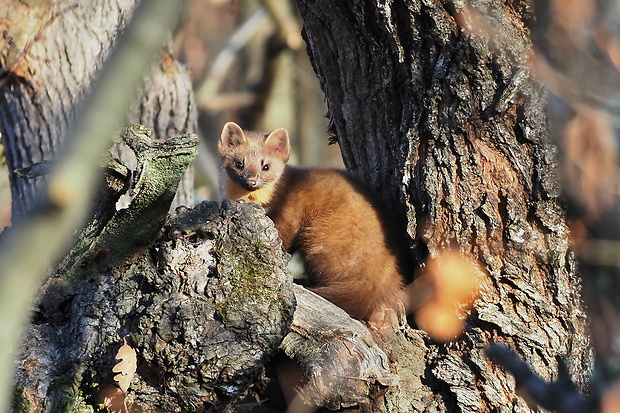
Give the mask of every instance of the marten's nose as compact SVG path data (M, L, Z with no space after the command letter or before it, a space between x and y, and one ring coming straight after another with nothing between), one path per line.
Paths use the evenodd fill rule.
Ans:
M246 181L248 186L248 187L252 188L256 188L258 185L257 181L253 179L251 179Z

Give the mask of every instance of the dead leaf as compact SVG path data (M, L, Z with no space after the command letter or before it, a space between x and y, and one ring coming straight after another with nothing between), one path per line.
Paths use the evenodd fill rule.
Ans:
M137 367L137 356L135 350L127 344L125 337L123 340L124 344L119 349L115 357L119 362L113 367L112 372L117 373L114 377L114 379L117 383L120 389L126 394L133 378Z
M129 412L128 408L126 404L126 400L127 396L123 391L116 386L111 384L103 384L96 395L96 399L98 403L105 407L108 410L104 410L114 413L127 413Z
M483 272L480 266L457 251L445 251L438 256L427 261L422 276L414 284L413 289L422 288L429 290L426 294L429 298L421 304L415 313L415 319L418 326L425 331L434 339L440 341L447 341L452 340L462 333L464 322L465 312L471 309L474 300L478 297L479 277ZM419 296L426 295L419 292L412 291Z

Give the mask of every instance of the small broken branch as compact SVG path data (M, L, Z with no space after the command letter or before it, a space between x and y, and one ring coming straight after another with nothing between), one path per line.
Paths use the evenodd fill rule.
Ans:
M316 294L297 285L293 285L297 304L290 332L281 343L281 348L287 356L299 365L305 382L300 390L300 396L307 404L320 406L335 410L369 402L371 385L394 386L398 384L398 377L390 372L390 366L387 356L375 343L369 330L360 322L351 318L346 312Z

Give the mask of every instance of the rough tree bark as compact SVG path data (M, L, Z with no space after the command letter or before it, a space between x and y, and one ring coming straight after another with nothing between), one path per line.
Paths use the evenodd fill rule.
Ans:
M553 146L548 143L543 91L527 70L528 31L522 20L531 12L527 2L472 1L467 8L458 2L351 0L345 2L298 0L311 58L327 97L334 131L348 166L359 173L388 200L411 237L413 259L419 263L452 246L480 261L488 272L462 338L451 343L437 343L421 331L406 327L399 332L369 331L325 303L297 292L297 307L291 326L292 288L282 269L284 262L275 231L260 209L248 204L203 205L173 214L157 241L146 249L115 252L106 241L94 240L85 260L75 260L79 281L66 283L54 277L45 286L38 316L30 326L20 366L18 401L52 409L63 406L78 410L85 397L105 396L111 384L115 353L125 337L138 352L138 370L125 400L145 410L190 411L231 408L254 384L263 382L265 364L281 342L281 350L296 362L307 379L306 398L323 406L376 412L417 411L532 411L516 393L514 379L484 356L482 349L492 341L509 343L544 379L556 378L559 360L566 360L572 378L583 387L587 379L591 357L576 275L559 197ZM113 266L117 253L132 260ZM130 235L135 221L122 226ZM115 212L104 214L113 223Z
M0 72L0 129L2 133L11 187L13 219L18 219L30 211L47 178L23 179L13 170L27 167L41 161L55 159L62 147L64 139L107 56L114 46L115 40L131 17L137 0L65 1L22 2L12 0L3 4L4 19L1 20L6 34L0 57L2 68ZM147 79L140 98L128 115L127 123L139 123L153 127L157 136L165 137L180 133L195 132L196 116L188 72L164 51L161 62L154 64L153 72ZM193 182L186 182L180 191L191 195ZM190 195L186 200L189 205L193 201ZM167 105L168 110L160 110Z
M434 398L428 401L426 407L410 406L419 411L531 411L523 399L515 395L514 379L483 356L482 349L492 341L508 343L545 379L554 379L558 370L558 360L566 360L572 378L584 388L590 370L591 354L573 254L568 250L569 234L559 197L560 187L555 161L555 148L550 144L545 113L545 91L530 75L527 58L530 40L525 21L533 16L529 1L402 1L352 0L344 2L296 0L304 21L304 34L312 62L325 93L332 120L331 130L339 142L346 166L358 172L390 202L411 236L413 256L420 262L448 248L456 248L481 262L488 272L462 338L440 345L415 332L426 366L420 378Z
M130 411L232 411L245 395L281 397L265 373L275 365L269 363L279 348L300 364L311 379L303 389L311 400L336 409L365 402L376 385L395 386L399 379L390 371L388 357L376 345L366 327L329 302L299 286L294 286L285 268L287 258L276 230L262 208L249 203L228 202L221 205L207 201L192 209L180 208L166 216L182 173L195 154L196 135L184 135L162 142L151 141L150 130L138 124L124 129L123 139L136 154L138 174L131 178L127 168L111 157L106 168L105 183L98 195L90 222L76 237L75 246L46 280L40 291L36 314L27 328L17 369L13 412L78 412L104 408L117 412L130 406ZM117 352L124 342L136 352L137 370L128 372L128 389L119 388L113 370L119 363ZM270 400L269 404L245 402L242 409L268 412L279 403ZM116 202L130 187L135 194L127 209L115 210Z
M268 363L280 348L301 366L310 379L304 390L310 400L335 409L365 403L375 386L395 386L399 379L391 372L386 354L377 347L365 326L319 296L294 285L285 268L287 258L272 222L267 218L263 209L250 203L228 202L221 205L207 201L192 209L180 208L166 216L182 173L196 153L196 135L184 135L161 142L152 141L150 131L139 124L125 128L121 137L137 155L137 175L131 178L127 168L111 157L106 168L105 180L88 224L76 238L75 246L45 282L40 291L36 314L27 329L17 367L14 412L78 412L104 408L117 412L129 406L132 411L232 411L246 394L281 397L265 373L275 365ZM123 342L132 347L135 370L121 370L127 377L126 388L121 386L114 370L127 355L116 355ZM135 195L127 209L115 210L116 201L131 187ZM270 407L261 407L262 403L244 402L243 407L267 412L279 403L268 400Z
M186 133L195 133L197 129L197 113L190 76L187 68L177 61L168 49L162 49L160 59L154 63L151 72L145 77L144 84L136 100L130 109L126 120L127 124L139 124L151 127L157 139L163 140L168 137ZM194 202L194 179L193 168L189 168L184 174L183 178L171 207L174 208L180 205L193 206ZM132 168L135 164L128 159L132 159L131 152L125 149L120 157L126 160L126 164Z

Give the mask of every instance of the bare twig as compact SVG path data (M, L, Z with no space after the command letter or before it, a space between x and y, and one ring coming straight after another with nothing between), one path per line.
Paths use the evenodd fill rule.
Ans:
M225 110L238 110L245 107L257 104L259 95L255 93L247 91L242 91L240 92L233 92L215 95L208 100L201 103L201 108L206 111L211 112L217 112Z
M291 2L287 1L277 0L261 0L261 2L268 12L275 23L280 37L285 45L292 50L298 50L303 46L304 42L301 36L301 28L290 9Z
M300 33L301 29L291 10L286 8L291 4L277 0L262 0L263 7L257 10L233 35L217 56L209 73L203 82L196 90L195 96L197 107L207 111L219 111L233 107L237 108L251 105L257 102L257 96L248 92L241 92L237 94L220 96L218 93L237 55L266 23L271 19L275 23L276 31L282 45L291 50L297 50L303 46L303 40Z
M265 9L261 8L252 15L237 31L230 39L226 45L220 52L216 58L208 75L196 91L195 96L196 102L199 107L206 106L211 99L216 95L237 54L253 37L268 20L268 16Z

